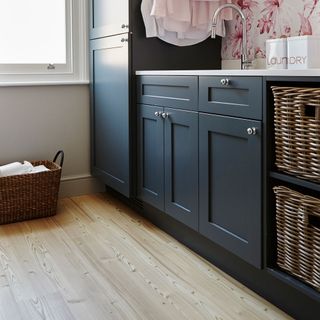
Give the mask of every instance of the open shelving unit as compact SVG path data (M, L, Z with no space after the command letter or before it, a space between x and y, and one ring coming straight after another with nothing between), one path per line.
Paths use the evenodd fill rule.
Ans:
M320 184L299 178L295 177L295 176L275 171L270 171L268 176L272 179L278 180L284 182L282 183L287 183L295 185L300 187L309 189L316 192L320 192Z
M264 194L265 198L264 217L265 226L264 235L264 266L268 273L272 274L276 278L284 283L293 287L311 298L320 302L320 291L291 274L280 268L277 263L277 241L276 218L276 213L275 196L273 191L273 187L278 186L284 186L299 192L305 194L315 197L320 198L320 184L306 179L300 178L288 173L279 171L275 164L275 149L274 126L274 106L273 95L271 89L273 85L279 86L314 87L320 87L320 79L314 78L294 80L291 78L283 78L279 79L271 78L266 80L265 87L266 85L266 103L264 107L265 126L264 131L265 153L264 158L265 182L266 180Z

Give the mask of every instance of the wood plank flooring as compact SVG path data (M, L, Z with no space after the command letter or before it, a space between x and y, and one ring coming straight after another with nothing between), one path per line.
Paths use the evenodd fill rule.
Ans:
M57 215L53 217L8 225L0 226L0 319L9 320L22 319L26 320L69 319L84 320L133 319L182 320L186 319L197 320L252 320L275 320L290 319L288 316L225 274L128 208L117 200L106 194L99 194L64 199L60 201Z

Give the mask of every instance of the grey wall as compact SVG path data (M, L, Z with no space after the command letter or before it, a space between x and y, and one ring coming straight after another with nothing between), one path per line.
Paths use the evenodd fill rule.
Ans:
M89 192L85 190L74 190L79 187L80 180L88 185L88 181L90 174L90 134L89 85L68 85L66 86L38 86L16 87L0 87L0 164L16 161L39 159L51 159L58 149L63 149L65 153L65 162L62 175L68 186L67 195ZM71 181L77 182L77 186L73 185Z

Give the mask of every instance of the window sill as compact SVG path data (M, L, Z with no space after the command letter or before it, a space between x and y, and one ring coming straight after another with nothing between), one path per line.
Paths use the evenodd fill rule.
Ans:
M0 87L14 87L33 86L56 86L75 85L85 85L89 84L89 81L87 80L79 80L77 81L40 81L16 82L0 82Z

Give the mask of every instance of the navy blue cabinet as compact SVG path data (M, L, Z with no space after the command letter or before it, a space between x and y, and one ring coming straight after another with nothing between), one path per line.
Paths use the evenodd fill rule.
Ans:
M262 192L262 185L261 122L252 120L207 114L200 114L199 119L199 188L200 200L199 227L201 234L250 263L257 267L261 267L261 250L262 206L261 202Z
M231 77L209 76L201 76L199 80L199 110L203 112L240 117L261 120L262 116L262 77Z
M198 45L186 47L172 46L157 38L147 39L145 33L145 28L141 13L141 0L89 0L90 16L91 77L92 141L92 173L105 184L126 196L133 197L136 193L135 185L136 173L136 129L136 79L135 70L201 69L211 69L220 67L220 57L221 42L208 40ZM140 103L156 105L161 100L161 108L166 106L191 110L198 107L198 77L194 76L169 78L165 77L157 77L154 84L150 84L143 88L145 96L151 101L140 101ZM161 97L161 93L169 90L169 96ZM151 102L155 99L157 103Z
M129 196L129 105L128 42L124 40L123 36L114 36L90 41L91 77L91 116L92 130L91 134L92 140L92 170L94 175L100 178L105 184L126 196Z
M139 105L138 120L138 139L139 153L138 166L139 170L138 175L138 197L145 202L155 207L194 229L198 230L198 134L198 113L189 111L145 105Z
M171 216L198 231L198 113L194 112L165 108L165 132L164 136L165 154L165 212Z
M164 211L164 154L163 131L164 119L158 115L162 115L163 108L154 106L143 105L139 105L138 110L138 188L138 192L137 196L142 200L160 210Z
M262 105L261 78L233 77L223 85L225 78L215 77L171 76L142 76L138 78L139 126L138 144L139 148L138 195L141 200L164 212L199 232L204 236L256 267L261 267L262 201L262 153L261 149L262 133L261 127ZM198 108L207 112L197 112ZM197 95L199 79L199 97ZM173 108L169 107L171 101Z
M90 39L94 39L128 32L129 26L129 0L89 0L90 8Z
M198 76L192 76L140 76L138 82L138 102L141 103L151 105L156 105L164 107L169 107L179 109L198 111Z

